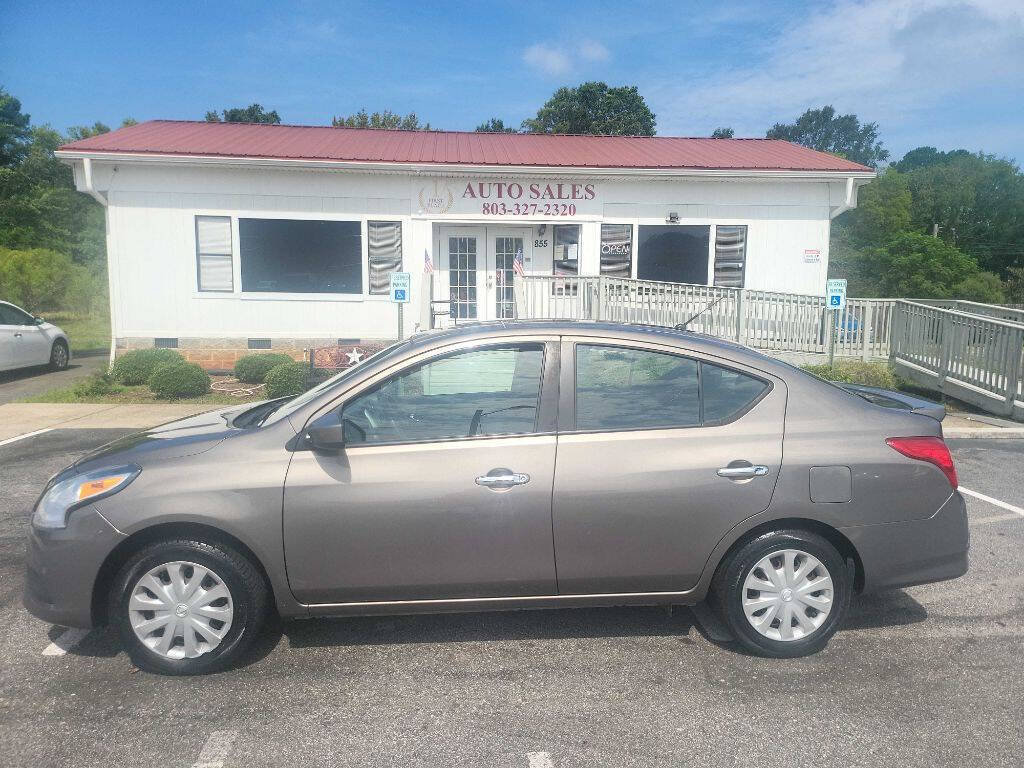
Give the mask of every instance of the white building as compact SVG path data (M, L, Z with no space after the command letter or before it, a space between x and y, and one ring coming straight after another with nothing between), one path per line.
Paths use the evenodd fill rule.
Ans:
M74 167L77 187L105 204L113 333L116 350L169 345L210 368L225 368L250 349L280 349L300 358L304 348L323 345L374 346L397 337L396 309L387 296L391 271L412 272L412 302L403 314L406 335L428 321L420 276L431 265L435 305L462 320L512 316L512 273L518 256L525 274L605 275L822 295L828 270L830 220L856 204L857 188L875 176L870 168L785 142L768 140L569 136L356 130L343 128L153 121L65 145L56 154Z

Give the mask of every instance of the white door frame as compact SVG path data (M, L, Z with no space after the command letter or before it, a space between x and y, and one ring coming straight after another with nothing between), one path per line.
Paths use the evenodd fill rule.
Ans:
M498 305L499 283L507 279L512 267L507 249L498 250L496 240L501 237L521 238L525 264L532 258L533 226L453 224L439 227L437 263L439 288L435 290L435 300L443 300L454 295L456 299L453 303L454 315L450 317L447 324L478 320L491 320L499 318ZM463 253L455 252L456 258L473 266L474 276L468 275L469 269L456 267L461 273L453 276L450 238L475 238L475 244L461 241L455 245L467 248ZM502 258L505 273L500 280L497 274L497 259ZM509 292L505 292L505 301L509 301Z

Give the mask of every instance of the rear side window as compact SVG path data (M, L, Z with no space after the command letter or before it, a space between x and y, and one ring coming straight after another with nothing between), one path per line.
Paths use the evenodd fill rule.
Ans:
M600 345L580 345L576 346L576 429L581 431L620 430L683 427L719 424L735 418L754 403L768 388L767 383L752 376L719 366L672 354Z

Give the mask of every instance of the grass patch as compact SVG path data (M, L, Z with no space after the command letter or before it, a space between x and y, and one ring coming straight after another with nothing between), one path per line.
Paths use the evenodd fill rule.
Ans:
M92 314L84 314L68 312L50 312L42 314L45 320L58 326L66 333L69 338L73 355L80 351L91 350L109 349L111 337L110 319L106 313Z

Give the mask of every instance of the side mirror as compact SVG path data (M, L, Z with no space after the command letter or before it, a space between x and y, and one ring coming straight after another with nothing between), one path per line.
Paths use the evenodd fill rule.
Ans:
M46 322L44 318L40 317L34 317L33 320L34 324L37 326L44 324Z
M344 446L344 430L342 424L337 424L311 425L306 429L306 442L314 450L333 452L340 451Z

